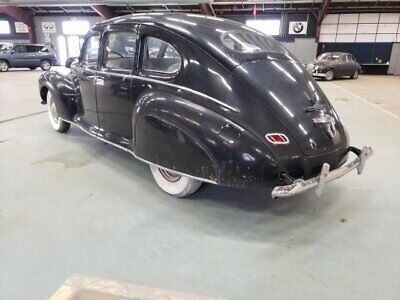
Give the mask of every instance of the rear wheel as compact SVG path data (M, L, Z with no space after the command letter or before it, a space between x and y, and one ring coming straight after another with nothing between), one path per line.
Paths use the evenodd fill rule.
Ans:
M49 60L45 59L43 60L42 60L40 64L40 68L44 71L46 71L50 70L51 66L51 62Z
M334 75L334 70L331 69L326 72L326 77L324 78L328 81L330 81L334 79L335 73Z
M357 70L356 70L353 75L350 76L351 79L357 79L359 75L359 71Z
M8 62L4 60L0 60L0 72L4 72L8 71L9 67L9 66Z
M51 126L52 124L53 129L61 133L64 133L68 131L70 127L70 123L64 121L59 117L56 105L52 96L50 96L47 102L47 107L49 115Z
M149 165L154 178L159 187L165 192L171 195L178 197L184 197L192 194L198 190L203 182L191 178L186 176L180 175L176 173L160 168L154 165Z

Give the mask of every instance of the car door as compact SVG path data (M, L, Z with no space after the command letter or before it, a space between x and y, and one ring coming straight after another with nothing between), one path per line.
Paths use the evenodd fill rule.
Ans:
M353 75L355 70L353 62L350 54L344 54L346 62L345 65L345 75L348 76Z
M98 61L100 32L91 31L86 37L77 66L73 67L71 71L74 83L78 90L78 110L77 115L74 121L85 130L93 134L97 134L99 125L97 110L95 83Z
M102 52L99 70L96 80L96 89L100 130L98 135L114 143L124 147L128 147L132 139L132 114L134 102L132 98L132 76L137 58L137 42L138 38L137 27L132 24L126 25L115 25L109 26L102 36Z
M22 67L26 66L27 54L27 49L26 45L15 45L11 51L11 66L16 67Z
M27 50L26 61L26 66L29 67L36 67L40 65L40 56L39 52L41 48L40 46L30 45L26 45Z

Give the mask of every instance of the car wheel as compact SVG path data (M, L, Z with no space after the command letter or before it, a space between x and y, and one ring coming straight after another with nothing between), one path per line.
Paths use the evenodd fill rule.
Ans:
M180 175L175 173L158 167L154 165L149 165L154 178L159 187L165 192L171 195L178 197L184 197L192 194L198 190L203 182L191 178L186 176Z
M350 76L351 79L357 79L359 75L359 71L357 70L356 70L353 75Z
M36 67L29 67L30 70L36 70Z
M40 68L44 71L46 71L50 70L51 66L51 64L49 60L43 59L45 60L42 60L40 64Z
M9 67L9 66L8 62L4 60L0 60L0 72L4 72L8 71Z
M324 78L328 81L329 81L333 80L335 75L333 70L328 70L326 73L326 77Z
M53 129L61 133L64 133L68 131L70 127L70 123L64 121L60 118L58 114L57 107L52 96L50 96L47 102L47 107L49 115L51 126L52 124Z

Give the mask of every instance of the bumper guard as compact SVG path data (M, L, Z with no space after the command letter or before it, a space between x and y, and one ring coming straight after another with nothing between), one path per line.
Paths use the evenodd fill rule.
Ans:
M325 185L325 183L332 181L341 177L353 170L357 168L357 173L360 174L362 173L365 165L366 160L373 154L372 148L365 146L361 150L354 147L350 147L349 150L357 155L357 158L330 172L330 166L328 163L324 163L321 169L320 175L307 180L301 179L295 179L292 184L287 185L283 186L279 186L275 187L272 191L272 198L280 198L287 197L299 194L304 192L312 188L316 187L316 194L318 197L321 195Z

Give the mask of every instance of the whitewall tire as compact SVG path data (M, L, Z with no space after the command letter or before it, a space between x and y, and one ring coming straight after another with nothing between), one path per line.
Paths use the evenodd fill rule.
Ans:
M171 195L178 197L184 197L192 194L197 191L200 187L203 182L196 180L189 177L177 174L158 167L154 165L149 165L154 178L159 187L165 192Z
M59 117L56 105L52 96L49 96L47 102L47 108L51 125L52 125L53 129L61 133L64 133L68 131L70 127L70 123L64 121Z

